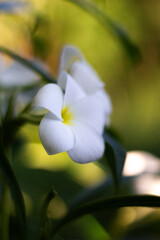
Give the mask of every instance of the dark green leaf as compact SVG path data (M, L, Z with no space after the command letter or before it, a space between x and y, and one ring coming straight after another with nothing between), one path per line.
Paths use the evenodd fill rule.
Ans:
M9 97L7 104L7 108L5 116L5 120L6 122L10 121L10 120L13 116L14 107L16 94L18 92L12 90L13 92L12 93Z
M18 215L20 221L19 222L21 223L22 227L24 227L26 222L26 218L25 207L23 198L22 193L21 191L15 175L14 172L4 151L3 146L4 145L0 144L0 165L2 173L7 182L11 192L14 202L17 214L17 217Z
M116 197L106 198L95 201L90 202L86 204L80 206L70 211L59 223L53 230L52 234L54 235L58 231L67 224L72 221L84 215L94 213L98 211L102 211L107 209L125 207L160 207L160 197L151 195L123 195L125 196L120 196Z
M118 188L119 183L121 178L123 169L126 156L126 152L124 148L124 147L120 146L122 145L120 144L106 132L104 132L105 148L105 157L111 170L114 180L116 187Z
M9 56L15 60L19 62L27 67L31 69L40 75L43 79L47 81L47 82L56 83L56 81L48 72L43 69L38 65L34 63L34 62L27 59L18 55L12 51L4 47L1 47L0 45L0 52L7 54Z
M132 61L136 62L140 60L141 59L141 55L138 47L134 44L130 38L130 37L125 29L109 17L104 10L100 8L95 4L86 0L67 0L65 1L71 2L77 5L84 10L94 17L108 30L118 39L122 46L125 50Z
M49 226L47 219L48 221L47 216L47 209L50 202L56 195L56 191L55 193L53 186L51 189L45 197L45 198L42 205L40 220L38 230L38 239L44 239L44 236L49 235L50 235L50 230L48 224ZM49 239L48 237L47 239Z
M76 207L77 206L83 204L88 201L97 199L103 196L103 197L110 196L114 194L113 181L113 179L112 178L108 178L101 182L99 184L91 186L87 188L83 189L80 191L78 193L72 200L70 203L70 208Z

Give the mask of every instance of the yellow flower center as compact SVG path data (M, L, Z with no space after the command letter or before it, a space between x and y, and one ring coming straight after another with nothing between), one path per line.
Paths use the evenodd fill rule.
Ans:
M71 112L68 106L66 106L62 109L61 114L63 119L63 123L66 124L72 125L71 124L73 123L74 115L73 117L73 112Z

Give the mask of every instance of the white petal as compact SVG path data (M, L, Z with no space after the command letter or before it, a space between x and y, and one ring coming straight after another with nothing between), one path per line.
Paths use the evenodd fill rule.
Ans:
M5 116L7 109L8 105L7 107L8 103L7 105L8 101L8 96L5 92L1 91L0 92L0 118L2 118L2 116Z
M67 151L73 147L74 143L74 136L72 132L68 126L64 124L60 121L55 119L54 115L50 112L46 114L41 121L39 128L39 132L40 138L45 149L49 155L56 154L62 152Z
M97 97L97 101L100 102L98 103L104 107L105 115L105 125L108 126L109 126L110 122L110 115L112 112L112 106L111 101L109 95L104 91L106 90L102 89L100 90L95 93L95 97Z
M66 45L62 50L60 62L60 74L62 71L66 71L68 72L71 66L74 62L78 60L83 61L84 59L83 55L82 54L76 47L68 45Z
M97 94L92 94L94 95L90 95L78 101L72 105L71 104L70 111L71 111L75 114L74 115L75 120L77 120L87 124L91 126L98 132L101 134L102 134L104 128L105 122L106 112L105 114L104 103L100 101L102 100L95 95Z
M75 81L70 75L65 72L62 72L58 80L58 85L65 91L64 100L64 105L69 105L74 102L80 99L85 97L85 95L86 95L82 89Z
M0 80L0 84L4 87L15 87L24 86L36 83L37 82L40 80L40 77L34 72L28 68L21 64L17 62L14 62L14 63L4 69L1 74Z
M106 112L106 114L111 114L112 110L112 106L111 101L109 96L104 89L102 89L100 90L95 93L95 98L96 96L98 100L101 101L101 102L103 105Z
M1 75L4 70L6 66L6 65L3 54L0 53L0 85L1 83Z
M95 131L91 128L79 122L76 122L75 126L72 129L75 135L75 143L72 149L68 151L68 153L72 160L79 163L86 163L90 162L95 161L101 158L104 152L104 142L102 136Z
M78 62L74 62L71 67L69 72L71 75L82 88L86 93L86 94L90 94L94 93L100 89L104 87L104 86L103 82L102 82L97 74L94 70L88 63L84 62L76 61Z
M42 114L44 109L52 112L54 115L58 117L58 119L61 119L61 113L63 102L63 93L61 89L58 85L54 84L47 84L41 88L36 95L33 101L33 108L32 113L37 114Z

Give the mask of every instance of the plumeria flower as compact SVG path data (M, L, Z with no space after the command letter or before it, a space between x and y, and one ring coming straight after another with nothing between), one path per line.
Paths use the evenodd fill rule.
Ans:
M15 61L9 64L8 65L4 59L3 55L0 55L0 87L3 88L9 88L20 87L24 87L32 85L36 83L40 80L40 77L34 72L20 63Z
M81 163L86 163L98 160L102 157L104 150L104 143L102 135L105 121L104 107L102 103L94 94L90 95L86 95L84 91L74 79L70 75L65 72L62 72L58 80L58 84L48 84L42 87L37 94L33 102L33 112L38 114L45 113L45 114L41 121L39 128L39 132L40 138L44 147L48 154L52 155L58 153L67 151L71 159L76 162Z
M7 109L7 103L9 98L15 93L16 93L16 95L14 99L14 112L16 116L31 100L32 100L39 88L38 84L40 83L41 79L39 75L33 71L22 64L16 61L12 61L9 63L5 62L4 55L0 54L0 91L1 99L0 97L1 107L0 105L1 110L1 114L4 115ZM36 64L41 67L46 71L47 71L46 66L42 63L40 61L34 60L34 64Z
M59 72L61 73L61 72L65 71L69 73L81 87L84 91L86 95L96 94L95 97L97 96L97 98L101 101L104 106L104 107L106 114L106 125L109 125L109 117L112 111L112 107L110 99L107 93L105 92L104 87L104 83L103 83L98 75L90 65L85 59L81 52L75 47L73 46L68 45L63 48L60 60L60 68Z

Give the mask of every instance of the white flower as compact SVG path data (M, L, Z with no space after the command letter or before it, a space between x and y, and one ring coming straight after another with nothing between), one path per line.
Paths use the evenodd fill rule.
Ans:
M1 105L0 107L2 115L5 115L7 108L8 100L16 91L16 94L14 98L14 109L13 111L15 115L18 115L21 110L32 100L36 93L39 87L38 84L39 83L41 79L39 75L30 69L20 63L16 61L12 61L9 63L6 62L4 58L3 54L0 54L0 94L1 96L0 101ZM45 65L38 60L34 60L34 64L36 64L42 68L47 71L47 69Z
M8 65L5 61L2 55L0 57L0 87L6 88L21 87L32 85L36 83L40 80L40 77L34 72L20 63L15 61ZM39 62L38 63L39 65Z
M67 151L72 160L76 162L82 163L86 163L98 160L102 157L104 150L104 143L102 135L105 119L104 107L102 103L94 94L90 95L86 95L83 90L70 75L63 71L58 80L58 85L54 84L48 84L42 87L37 94L33 102L34 111L45 110L45 116L42 118L39 129L39 133L42 143L48 154L55 154ZM62 89L66 92L64 94Z
M60 73L64 71L68 72L75 80L81 87L84 91L86 95L96 94L95 97L97 96L98 99L101 100L102 104L104 107L106 114L106 125L109 125L109 117L112 111L112 107L110 99L108 95L105 91L104 88L104 84L101 80L100 78L94 70L90 65L85 59L81 52L75 47L73 46L68 45L63 48L60 61Z

